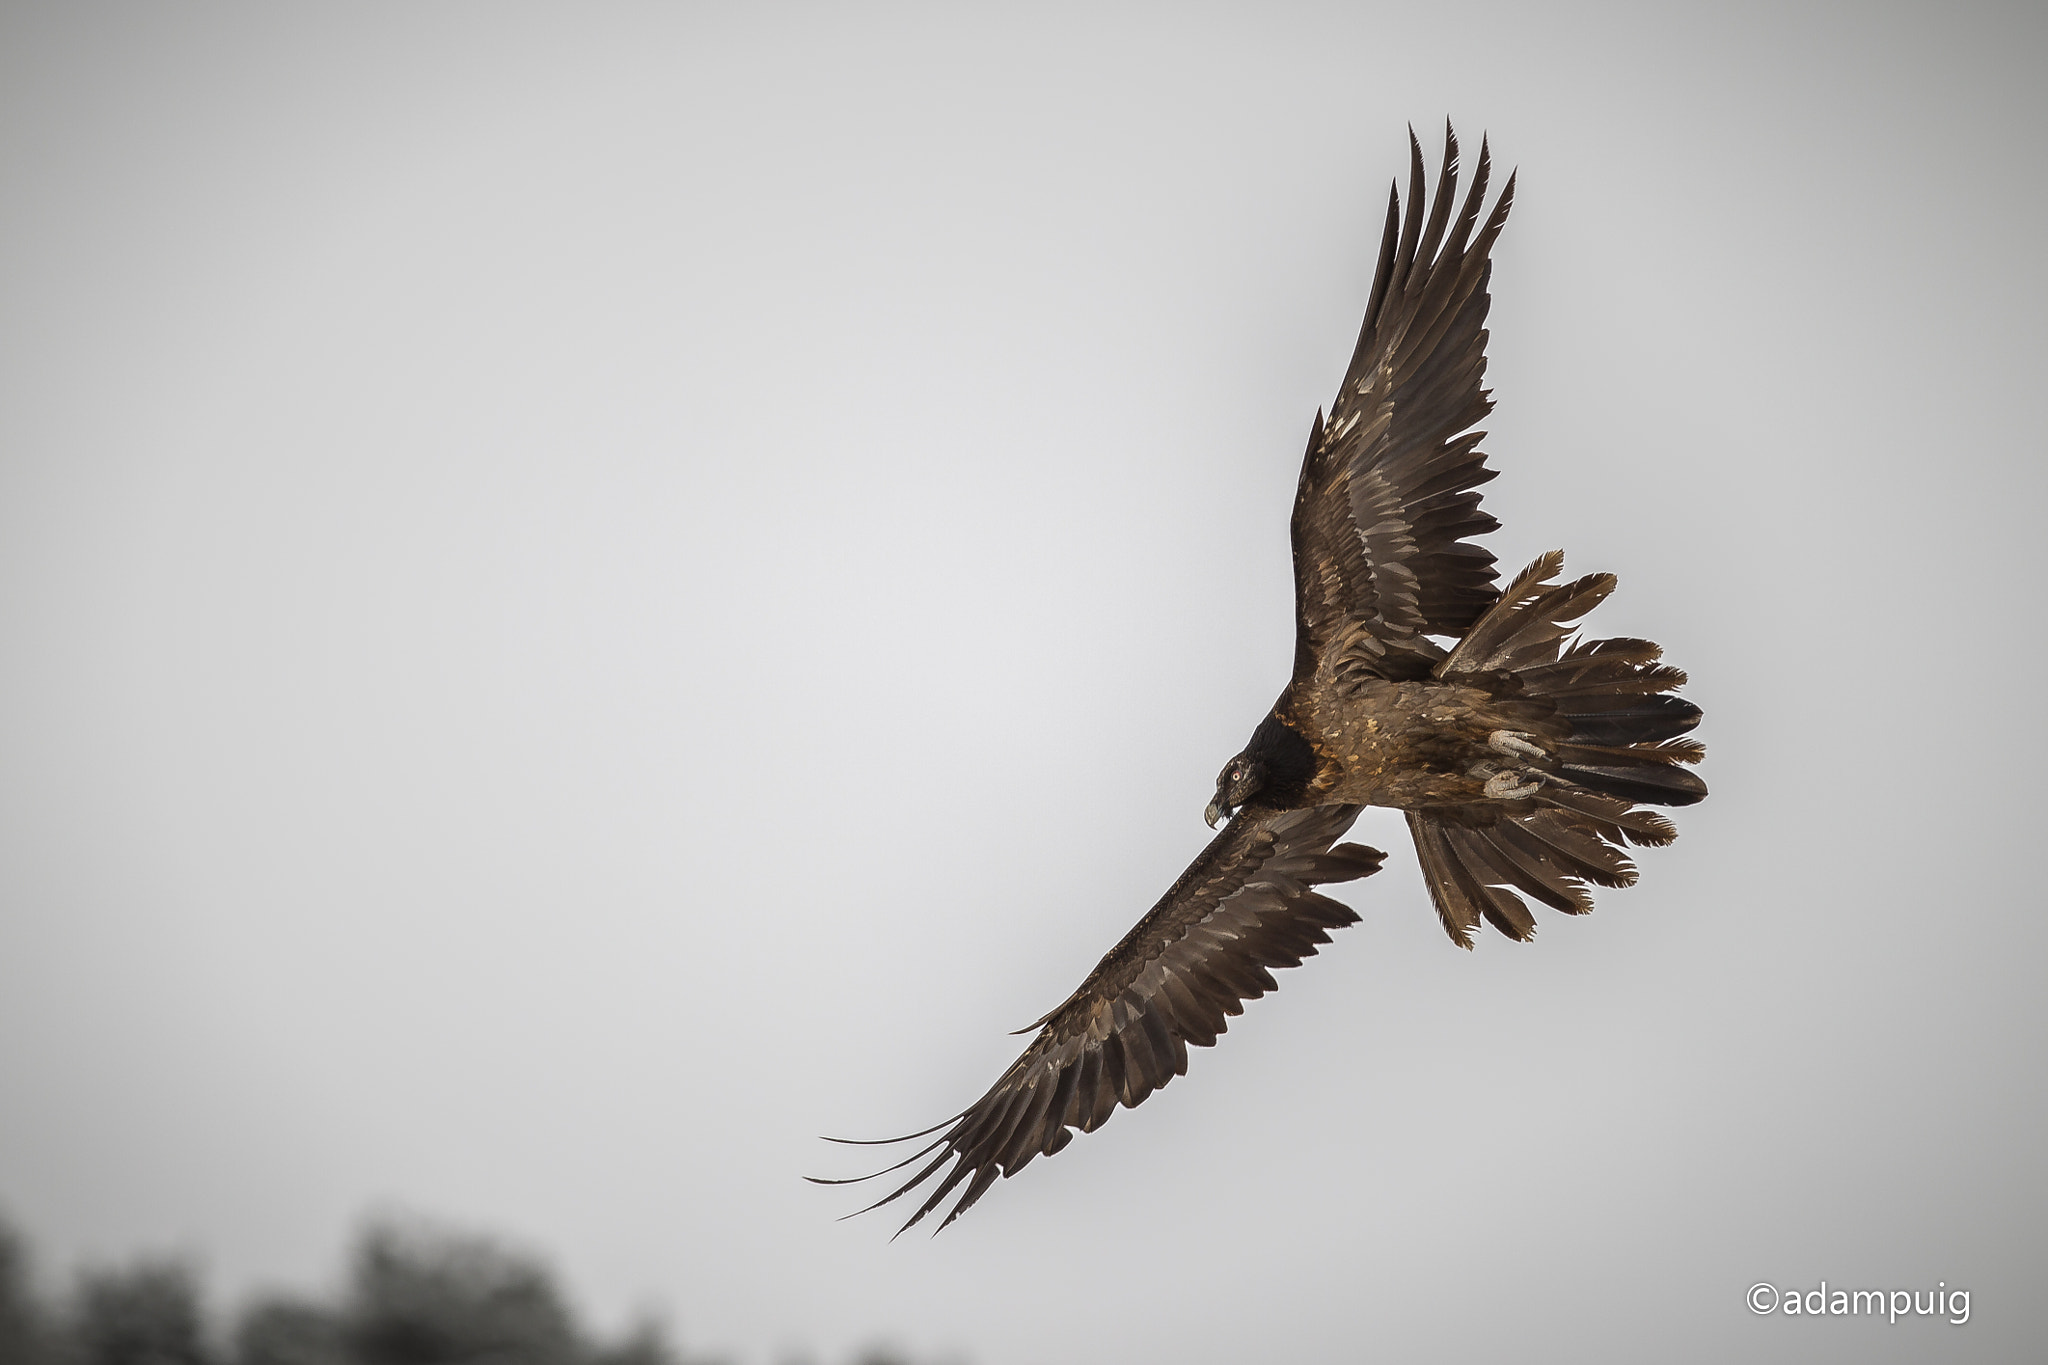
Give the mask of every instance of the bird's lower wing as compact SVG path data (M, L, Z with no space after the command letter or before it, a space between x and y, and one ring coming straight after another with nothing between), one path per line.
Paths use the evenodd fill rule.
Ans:
M1243 1004L1275 988L1269 969L1296 966L1330 939L1327 932L1358 921L1352 909L1313 890L1317 885L1361 878L1378 870L1384 854L1361 845L1336 843L1358 816L1357 806L1328 806L1282 814L1243 812L1222 830L1154 908L1105 956L1076 992L1043 1020L1035 1040L982 1098L953 1119L893 1143L938 1134L927 1146L876 1176L924 1162L899 1188L868 1208L893 1202L949 1168L899 1232L917 1223L966 1182L940 1229L974 1204L998 1176L1013 1175L1035 1157L1060 1151L1076 1129L1087 1133L1104 1124L1118 1105L1133 1107L1187 1068L1187 1045L1211 1046Z

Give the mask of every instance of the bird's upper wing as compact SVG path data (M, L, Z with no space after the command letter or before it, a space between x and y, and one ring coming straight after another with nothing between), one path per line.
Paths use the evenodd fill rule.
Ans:
M1104 1124L1119 1104L1132 1108L1187 1067L1186 1045L1211 1046L1243 1004L1276 987L1268 968L1295 966L1329 940L1327 931L1358 921L1353 910L1310 889L1319 884L1357 879L1377 871L1384 854L1356 844L1336 844L1362 808L1334 805L1283 813L1242 812L1217 835L1155 907L1106 955L1072 996L1042 1020L1036 1039L980 1100L953 1119L894 1143L940 1133L930 1144L878 1176L930 1157L902 1186L869 1208L892 1202L953 1163L901 1231L920 1221L964 1181L970 1182L941 1225L941 1229L977 1201L993 1181L1065 1146L1075 1128L1087 1133Z
M1489 217L1479 226L1490 165L1484 140L1471 188L1452 221L1458 162L1457 140L1447 127L1445 159L1433 208L1427 201L1422 153L1411 129L1411 176L1405 217L1398 188L1392 193L1378 265L1357 347L1327 421L1318 413L1304 461L1291 523L1297 604L1296 677L1306 678L1335 651L1383 677L1422 677L1441 653L1426 636L1461 634L1495 598L1494 555L1472 541L1499 526L1480 506L1476 487L1495 476L1476 446L1485 433L1469 430L1492 409L1484 381L1489 252L1513 202L1512 174Z

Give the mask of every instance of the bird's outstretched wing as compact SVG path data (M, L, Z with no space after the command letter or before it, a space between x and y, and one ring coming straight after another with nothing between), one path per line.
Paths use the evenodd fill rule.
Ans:
M1406 216L1397 187L1391 197L1380 256L1359 340L1327 422L1318 414L1305 456L1291 522L1297 604L1296 678L1306 679L1335 654L1386 678L1424 677L1442 653L1426 636L1462 634L1496 598L1495 557L1473 541L1499 525L1480 509L1476 487L1495 476L1476 447L1485 433L1471 430L1492 408L1483 384L1491 249L1512 204L1514 178L1511 174L1491 214L1479 225L1491 161L1483 140L1471 187L1453 220L1459 145L1447 126L1445 158L1433 207L1427 200L1422 152L1411 128L1411 171Z
M1358 879L1377 871L1385 854L1356 844L1335 844L1357 818L1358 806L1335 805L1282 813L1242 812L1217 835L1155 907L1106 955L1069 999L1042 1020L1035 1040L982 1098L952 1120L890 1143L938 1134L927 1146L876 1176L931 1158L900 1186L869 1209L893 1202L952 1164L899 1233L920 1221L965 1180L966 1188L940 1225L941 1229L975 1203L998 1176L1013 1175L1038 1155L1058 1152L1077 1130L1090 1132L1104 1124L1119 1104L1132 1108L1187 1067L1187 1045L1211 1046L1243 1003L1276 988L1268 969L1295 966L1329 940L1328 931L1358 921L1352 909L1311 889L1320 884ZM820 1184L856 1183L812 1178Z

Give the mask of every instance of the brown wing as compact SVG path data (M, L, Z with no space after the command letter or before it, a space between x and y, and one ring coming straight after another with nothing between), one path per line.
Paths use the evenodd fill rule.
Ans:
M931 1158L899 1188L869 1208L893 1202L953 1163L899 1233L920 1221L964 1181L970 1182L939 1228L973 1205L998 1176L1013 1175L1038 1155L1058 1152L1077 1130L1091 1132L1106 1122L1119 1104L1132 1108L1187 1069L1187 1045L1211 1046L1243 1003L1276 988L1268 968L1295 966L1329 940L1327 931L1358 921L1353 910L1310 889L1319 884L1357 879L1377 871L1385 854L1354 844L1331 845L1352 825L1361 807L1335 805L1283 813L1242 812L1217 835L1159 903L1105 956L1072 997L1043 1019L1036 1039L981 1099L952 1120L891 1143L945 1131L921 1150L876 1176Z
M1491 163L1484 141L1471 188L1452 222L1458 167L1458 142L1447 126L1446 153L1433 208L1427 205L1422 154L1411 129L1411 173L1406 217L1397 188L1392 196L1378 266L1356 350L1326 423L1318 413L1303 465L1291 525L1297 596L1296 679L1306 679L1333 649L1383 677L1423 677L1442 652L1425 636L1461 634L1495 598L1494 556L1472 540L1498 527L1473 489L1495 476L1476 447L1485 433L1469 430L1492 409L1483 384L1490 249L1513 202L1513 175L1475 237Z

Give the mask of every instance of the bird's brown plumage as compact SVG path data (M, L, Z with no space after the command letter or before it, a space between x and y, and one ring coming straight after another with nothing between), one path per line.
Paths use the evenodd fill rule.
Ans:
M1338 841L1367 803L1404 810L1433 905L1452 940L1468 947L1481 920L1518 940L1535 932L1528 899L1572 915L1591 910L1590 886L1628 886L1636 877L1623 846L1669 843L1672 825L1638 804L1688 805L1707 789L1684 768L1704 752L1685 735L1701 713L1671 692L1686 680L1647 640L1571 640L1573 624L1614 588L1609 574L1558 583L1562 554L1545 554L1499 591L1494 558L1476 539L1498 527L1474 491L1491 477L1474 427L1492 408L1483 385L1491 248L1510 211L1513 176L1485 214L1489 156L1483 141L1471 187L1457 206L1458 144L1449 130L1433 208L1413 130L1406 215L1395 189L1359 341L1328 416L1314 420L1290 521L1298 609L1294 671L1285 692L1220 777L1209 815L1232 818L1188 870L1061 1006L1041 1020L1033 1043L978 1102L922 1134L930 1144L878 1176L915 1167L875 1208L938 1178L904 1227L913 1226L964 1185L940 1227L977 1201L994 1180L1060 1148L1186 1071L1187 1047L1212 1045L1228 1017L1275 985L1268 969L1297 965L1357 915L1313 887L1371 875L1385 855Z
M952 1163L905 1228L929 1214L963 1180L968 1187L944 1218L948 1223L973 1204L998 1175L1013 1174L1036 1156L1055 1153L1078 1131L1094 1131L1120 1104L1131 1108L1187 1069L1187 1045L1211 1046L1244 1002L1275 988L1268 969L1295 966L1329 940L1328 931L1357 921L1352 909L1313 890L1318 885L1364 877L1377 871L1384 854L1358 845L1336 843L1359 814L1354 806L1323 806L1299 811L1240 815L1213 840L1159 902L1101 961L1068 1000L1039 1021L1036 1039L979 1101L945 1125L940 1137L890 1170L929 1158L924 1166L876 1205L889 1203Z
M1456 139L1449 132L1434 210L1424 223L1424 163L1411 129L1410 213L1403 222L1398 189L1391 194L1381 253L1357 345L1326 422L1319 412L1312 429L1291 518L1297 605L1296 678L1311 674L1321 660L1358 656L1385 676L1421 677L1442 653L1426 636L1461 634L1494 599L1495 557L1473 540L1499 527L1472 490L1495 476L1476 447L1485 433L1467 431L1492 409L1483 388L1490 250L1513 204L1512 175L1483 226L1478 225L1491 165L1484 142L1470 189L1452 224L1458 155Z

